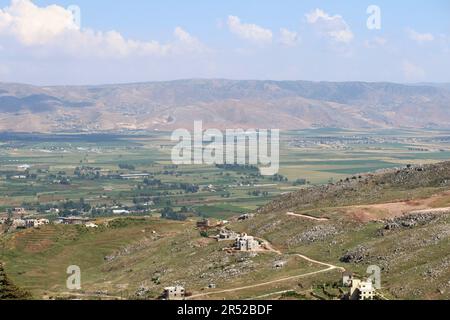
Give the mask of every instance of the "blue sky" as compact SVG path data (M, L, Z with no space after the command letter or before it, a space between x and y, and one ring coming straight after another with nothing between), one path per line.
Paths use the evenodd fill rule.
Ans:
M0 81L40 84L88 84L168 80L184 78L212 78L297 80L423 82L450 82L450 2L446 0L416 1L358 1L240 0L214 1L210 0L164 1L134 0L128 1L86 0L60 1L0 0ZM368 30L366 23L369 16L366 12L369 5L379 6L381 15L381 30ZM77 26L67 8L74 4L80 8L81 25Z

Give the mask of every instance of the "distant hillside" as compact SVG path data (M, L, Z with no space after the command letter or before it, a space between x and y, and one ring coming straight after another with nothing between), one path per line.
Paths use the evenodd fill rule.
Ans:
M415 195L421 196L413 190L419 190L425 196L425 190L428 188L446 188L450 187L450 162L442 162L442 163L419 166L415 166L399 169L389 169L373 174L366 174L352 177L337 183L303 189L293 193L287 194L259 209L259 213L264 213L283 210L293 211L310 209L318 207L334 207L381 202L386 201L393 201L399 198L407 198Z
M192 126L193 120L203 120L206 127L229 128L237 127L250 128L265 128L298 129L317 127L368 128L400 127L419 128L425 127L450 128L450 90L448 85L421 84L417 85L406 85L387 83L348 82L344 83L293 81L244 81L222 80L178 80L180 81L92 86L75 86L41 87L17 84L0 84L0 131L35 131L39 132L72 131L161 130Z

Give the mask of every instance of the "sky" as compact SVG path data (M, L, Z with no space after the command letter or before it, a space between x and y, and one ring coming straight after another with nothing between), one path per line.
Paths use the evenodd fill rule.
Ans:
M191 78L207 78L334 81L382 81L406 83L433 82L450 82L450 0L399 0L395 1L379 0L330 0L326 1L298 0L159 0L72 0L68 1L44 0L0 0L0 82L16 82L40 85L74 85L161 81Z

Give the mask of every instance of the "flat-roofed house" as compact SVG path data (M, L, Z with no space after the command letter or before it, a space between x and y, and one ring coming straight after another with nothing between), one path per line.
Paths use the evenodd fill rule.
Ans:
M372 282L370 279L366 281L359 280L357 279L353 279L352 281L352 285L350 293L350 300L373 300L375 297L375 289Z
M169 300L184 300L186 295L186 292L184 287L180 286L174 286L172 287L168 287L164 288L163 297L164 299Z
M258 249L261 247L260 243L251 236L246 235L248 234L243 233L236 239L235 244L235 248L240 251L253 251Z

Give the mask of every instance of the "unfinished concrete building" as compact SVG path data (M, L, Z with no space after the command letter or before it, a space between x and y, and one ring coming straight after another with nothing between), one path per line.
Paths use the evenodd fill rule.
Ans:
M220 241L235 241L239 236L236 232L224 228L220 230L218 235L216 237L217 240Z
M253 236L248 236L247 234L243 233L235 240L235 248L240 251L254 251L260 249L261 245L260 245L259 241L255 240Z
M350 300L373 300L375 297L375 289L371 280L364 281L357 279L353 279L351 288L350 293Z
M172 287L166 287L164 290L162 297L167 300L184 300L186 295L185 288L181 286L174 286Z

